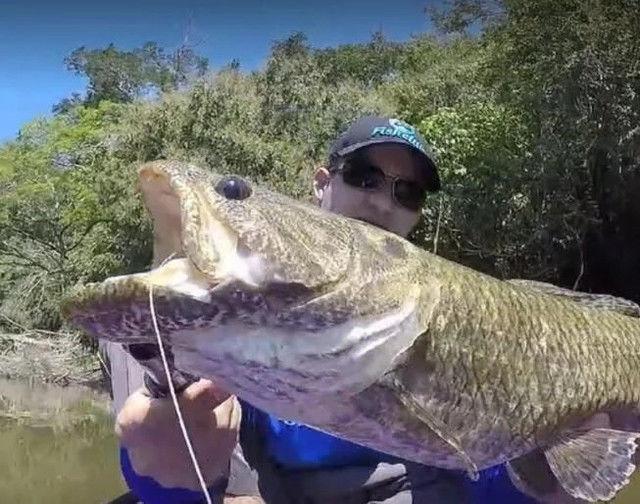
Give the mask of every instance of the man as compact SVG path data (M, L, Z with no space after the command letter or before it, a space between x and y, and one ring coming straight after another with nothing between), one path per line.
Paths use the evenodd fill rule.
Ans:
M384 502L388 504L405 503L442 503L481 500L524 502L501 472L493 485L493 496L487 493L487 486L473 488L462 473L440 470L398 460L300 425L284 422L237 400L206 380L201 380L185 390L180 399L183 414L207 483L215 495L226 494L225 503L262 502L245 496L259 496L267 502L280 504L303 502L308 504L338 502L351 503ZM438 172L426 143L413 127L396 119L369 116L356 121L331 147L327 166L316 170L313 188L318 204L326 210L365 221L406 237L418 222L427 193L441 189ZM136 494L150 502L201 502L198 482L178 427L173 407L169 401L149 398L143 388L130 395L117 417L117 429L122 445L123 474Z

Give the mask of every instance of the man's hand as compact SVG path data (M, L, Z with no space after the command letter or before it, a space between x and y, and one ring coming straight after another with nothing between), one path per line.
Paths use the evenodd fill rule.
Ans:
M139 389L127 399L116 420L116 432L123 446L127 449L133 468L138 475L151 477L166 488L177 487L200 491L199 482L180 429L177 416L170 398L162 399L151 398L145 389ZM218 388L210 381L201 379L184 390L178 399L187 430L206 483L210 485L219 477L228 473L230 456L237 442L241 417L241 408L236 398Z

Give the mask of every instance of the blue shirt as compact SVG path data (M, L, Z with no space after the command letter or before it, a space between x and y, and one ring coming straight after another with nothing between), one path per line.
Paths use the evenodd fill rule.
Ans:
M265 438L265 448L270 457L281 466L288 469L332 468L351 465L374 465L382 461L399 462L398 459L296 423L283 421L254 408L250 405L242 402L243 416L241 429L260 429ZM498 466L481 471L479 480L474 482L467 478L466 484L473 503L482 504L509 502L511 504L535 504L535 501L525 496L514 487L503 466ZM183 489L167 489L161 486L152 478L140 476L134 472L126 450L121 447L121 466L123 475L129 487L137 497L147 504L162 504L199 502L202 498L202 493ZM212 494L225 492L223 488L211 488Z
M266 446L271 457L281 465L290 469L337 467L351 465L374 465L380 462L401 462L401 460L296 423L279 420L278 418L267 414L253 414L257 421L263 424L263 430L266 434ZM478 482L468 478L464 479L469 494L473 503L481 504L509 502L511 504L535 504L536 501L523 494L513 485L504 465L500 465L480 471ZM243 415L251 416L250 405L243 403Z
M373 462L396 461L393 457L330 435L296 423L281 420L271 415L264 415L261 419L261 429L265 436L266 448L271 458L284 468L291 469L306 469L347 466L352 465L367 465ZM243 405L244 412L248 405Z

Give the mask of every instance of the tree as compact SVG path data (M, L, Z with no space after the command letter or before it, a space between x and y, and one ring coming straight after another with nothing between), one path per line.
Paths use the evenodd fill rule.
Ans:
M640 204L636 196L640 191L640 106L639 15L635 0L593 0L472 2L471 8L462 9L470 0L454 0L440 27L457 30L454 35L421 34L404 43L394 43L377 34L370 42L325 49L313 48L302 33L275 43L262 71L246 72L235 62L191 86L190 75L201 74L189 51L168 55L153 43L126 53L113 47L95 51L82 48L72 57L73 68L90 78L86 97L71 97L52 120L39 119L24 127L16 141L0 149L0 229L3 237L0 258L0 309L13 299L28 325L43 327L55 323L57 299L70 284L146 268L151 257L149 223L134 192L136 163L159 158L176 158L199 163L225 173L236 172L294 197L309 198L310 176L333 138L359 115L381 112L416 124L436 152L445 190L430 200L414 242L457 261L500 276L534 278L637 299L636 287L640 282ZM179 92L157 93L175 87Z
M640 60L637 49L640 45L640 11L636 0L565 0L561 2L546 0L504 0L500 2L456 0L440 26L456 29L485 21L482 41L488 52L481 79L495 91L497 101L522 111L532 136L531 156L525 164L532 177L528 187L534 207L544 214L545 231L534 248L553 250L546 263L551 267L550 278L572 286L617 294L637 299L636 285L640 282L640 240L637 232L640 210L636 192L640 186L640 176L637 169L640 158ZM489 6L494 8L494 16L485 16Z
M504 19L504 6L505 2L502 0L446 0L442 4L426 7L425 11L440 31L447 34L456 33L467 33L474 28L482 30Z
M0 243L0 312L28 327L55 329L59 327L58 303L64 292L76 282L95 280L124 269L140 269L146 265L150 237L139 201L134 196L134 173L129 163L115 161L111 155L116 146L109 141L122 111L122 106L103 101L96 107L76 107L68 115L47 120L37 120L24 127L16 141L0 151L0 159L6 163L0 174L0 233L3 237Z
M142 47L127 51L119 50L112 43L103 49L88 49L83 46L76 49L64 60L69 70L88 79L87 93L82 102L86 104L94 104L104 100L116 102L130 102L143 95L160 91L174 90L187 83L190 79L204 75L208 66L207 59L197 54L192 47L184 44L168 55L156 42L147 42ZM54 107L54 112L59 113L66 111L81 100L76 96L65 99Z
M383 32L379 31L374 33L370 41L363 44L347 44L332 48L316 50L314 56L319 66L325 74L325 82L332 84L345 81L352 80L369 87L374 87L396 76L400 69L401 60L406 44L392 42L385 38Z
M344 129L355 117L364 113L378 113L390 110L389 104L374 90L365 88L354 79L340 79L334 82L327 74L334 65L325 59L323 64L315 50L311 48L304 34L297 33L284 40L276 42L268 59L264 71L257 75L258 94L260 98L265 133L291 143L297 143L306 156L316 160L324 153L329 143L337 132Z

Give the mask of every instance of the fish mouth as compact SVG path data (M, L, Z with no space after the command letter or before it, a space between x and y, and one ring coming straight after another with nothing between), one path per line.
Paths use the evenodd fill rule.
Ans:
M211 290L216 286L194 268L193 264L186 258L177 258L147 272L109 278L103 282L87 284L69 295L63 302L62 311L65 318L94 337L124 343L144 343L156 340L152 312L162 330L171 332L193 326L196 320L203 322L214 319L220 308L209 304Z
M216 181L199 171L184 171L184 165L175 168L171 162L154 162L143 165L138 172L138 186L153 223L153 264L149 271L112 277L101 282L87 284L71 292L63 301L61 308L64 317L93 336L118 342L135 343L147 342L155 338L151 312L152 300L158 325L168 332L214 323L222 308L219 304L211 303L212 292L236 280L256 285L260 281L248 265L250 261L243 260L243 250L236 233L217 218L205 202L212 196L207 190Z

